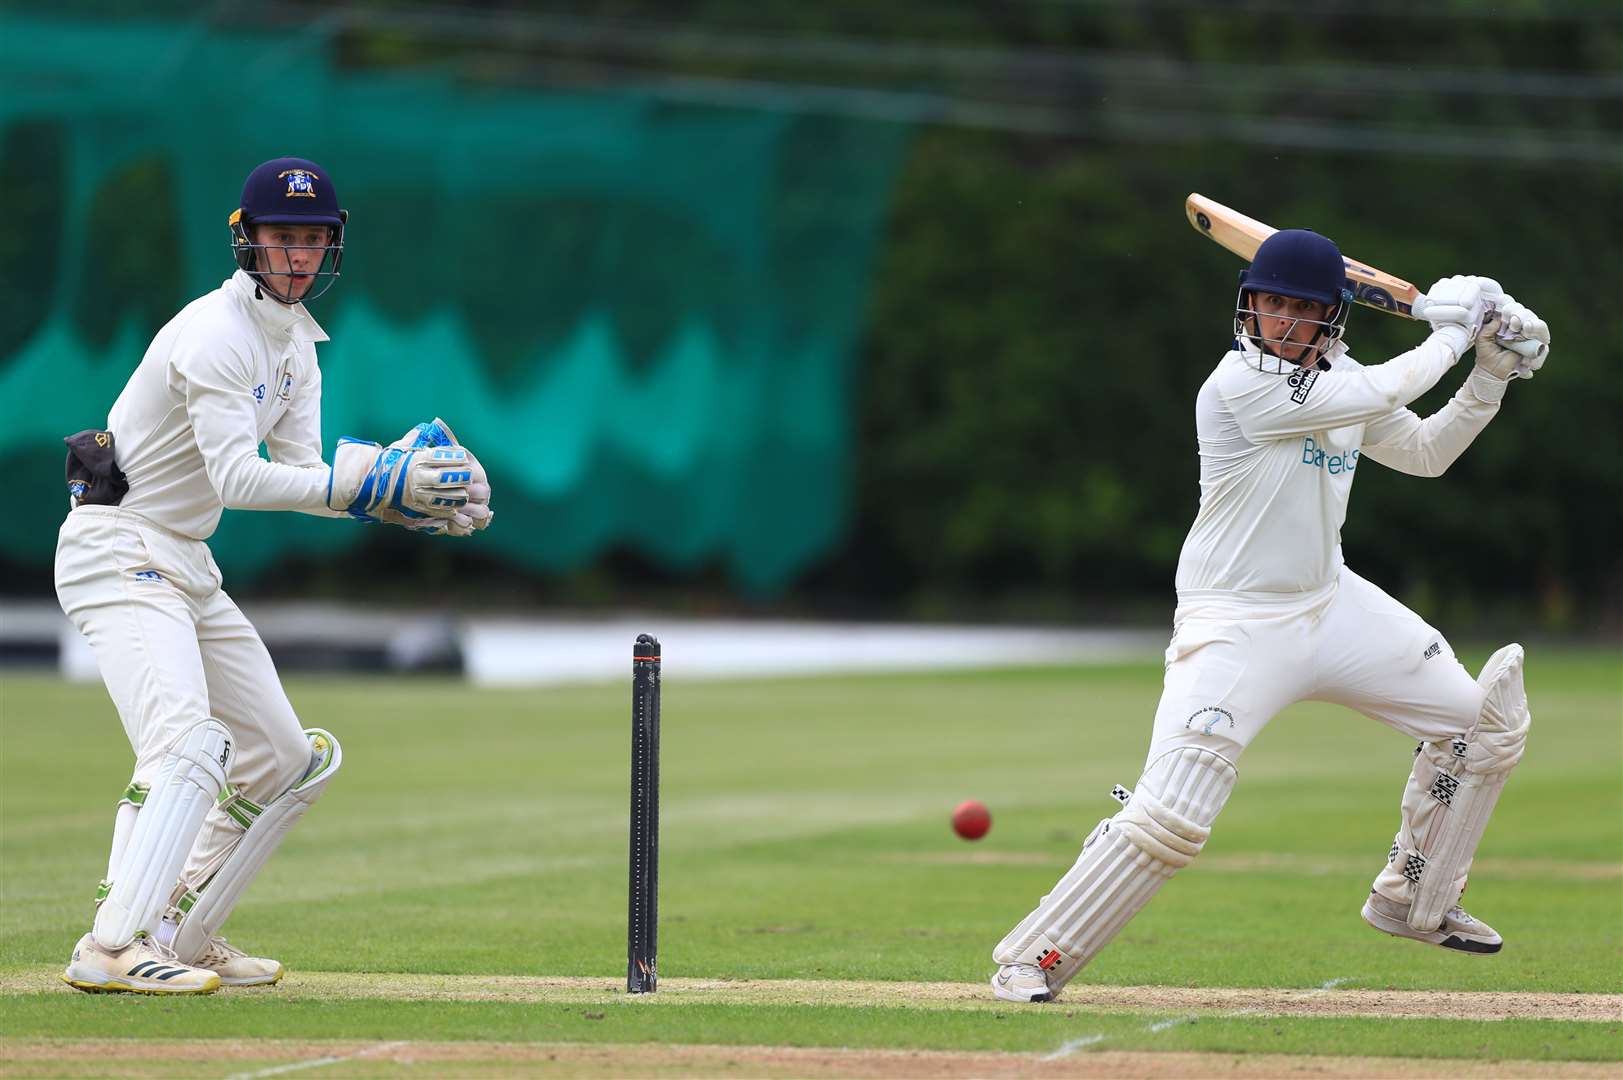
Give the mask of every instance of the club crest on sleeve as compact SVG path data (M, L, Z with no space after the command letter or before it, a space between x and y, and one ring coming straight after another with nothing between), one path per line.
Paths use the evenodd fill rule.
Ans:
M315 198L316 194L314 186L315 181L321 179L315 173L303 169L291 169L279 173L278 177L285 180L287 184L286 196L290 198L295 197Z
M1292 401L1296 403L1304 403L1319 374L1318 369L1301 369L1287 377L1287 384L1293 388Z

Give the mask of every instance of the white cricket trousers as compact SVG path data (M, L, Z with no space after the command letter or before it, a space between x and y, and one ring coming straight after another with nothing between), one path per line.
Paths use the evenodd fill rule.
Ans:
M1149 761L1180 745L1216 751L1233 762L1277 712L1298 701L1311 700L1342 704L1418 740L1433 741L1464 734L1478 721L1483 693L1456 658L1447 640L1419 616L1343 565L1334 587L1308 597L1272 600L1221 593L1181 594L1167 653L1163 695L1156 714Z
M54 580L61 608L89 642L136 759L131 781L149 783L161 755L187 728L210 716L230 729L234 750L227 783L262 807L300 780L310 761L310 745L280 683L269 653L251 624L221 587L221 574L207 546L118 507L83 506L71 512L59 530ZM239 838L243 831L217 806L210 811L185 866L188 877Z

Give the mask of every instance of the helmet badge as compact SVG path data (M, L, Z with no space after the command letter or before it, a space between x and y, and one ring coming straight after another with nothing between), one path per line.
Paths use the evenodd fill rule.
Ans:
M314 182L320 178L317 174L303 169L290 169L277 174L279 178L287 181L286 197L303 197L316 198Z

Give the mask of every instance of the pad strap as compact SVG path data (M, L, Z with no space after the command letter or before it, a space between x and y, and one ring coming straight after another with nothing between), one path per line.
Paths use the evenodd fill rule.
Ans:
M1115 816L1114 825L1123 831L1132 842L1148 855L1172 871L1188 865L1198 853L1210 834L1210 830L1166 807L1141 788L1126 807Z

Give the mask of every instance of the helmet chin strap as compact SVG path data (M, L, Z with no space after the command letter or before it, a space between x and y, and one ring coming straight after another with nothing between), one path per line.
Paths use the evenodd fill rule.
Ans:
M1315 332L1314 340L1302 345L1300 358L1293 359L1273 350L1264 342L1253 339L1261 351L1284 362L1303 369L1314 368L1321 370L1330 370L1331 366L1317 346L1325 332L1322 328Z
M277 276L265 271L256 270L249 273L255 280L255 293L256 299L264 299L267 295L272 299L284 305L290 307L301 302L297 299L291 299L278 291L266 278Z
M1327 331L1323 325L1314 331L1314 336L1309 342L1302 344L1299 359L1292 359L1280 353L1270 353L1289 363L1305 369L1314 368L1321 370L1329 370L1330 366L1318 344L1325 336ZM1270 351L1264 346L1260 346L1265 352Z
M291 279L294 275L290 258L287 272L277 272L259 267L247 271L256 283L256 299L263 299L267 296L285 306L291 307L313 298L308 295L313 291L319 274L311 272L312 284L306 291L306 295L295 298L291 296ZM270 258L268 249L256 253L255 263L262 259L268 263ZM284 290L274 283L275 279L288 279L288 291ZM325 252L314 270L320 271L327 259Z

